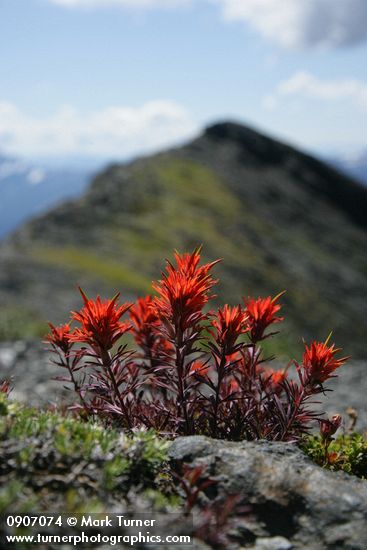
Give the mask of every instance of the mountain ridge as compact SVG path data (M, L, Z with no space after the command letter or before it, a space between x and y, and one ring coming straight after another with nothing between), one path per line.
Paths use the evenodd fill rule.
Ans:
M171 257L173 249L188 250L203 242L205 259L224 258L216 270L221 282L217 292L221 301L238 302L241 295L275 294L286 289L284 314L290 320L284 331L284 347L293 336L324 339L331 329L335 329L335 338L348 352L363 356L366 330L367 305L364 299L367 291L367 261L364 251L367 246L366 221L362 215L367 206L367 190L354 181L309 155L232 121L209 126L200 137L183 146L124 164L114 164L96 176L85 194L79 199L66 202L20 228L0 248L0 297L10 311L19 305L43 318L61 322L70 309L78 306L79 300L75 287L78 282L91 294L98 292L111 295L120 290L127 299L149 291L151 279L159 278L164 258Z
M329 161L337 167L338 169L356 179L366 186L367 184L367 149L356 154L351 157L351 155L338 156L330 157Z
M244 143L248 149L252 142L255 144L253 151L258 157L262 154L261 161L274 165L279 164L286 159L288 155L296 154L299 158L313 166L313 168L322 171L324 176L333 178L333 188L329 187L321 190L327 195L328 199L332 200L348 212L352 213L353 218L364 226L367 226L367 220L364 210L367 205L367 189L357 180L351 175L347 175L343 173L336 167L330 165L318 159L309 153L306 153L286 143L262 134L249 127L231 121L229 122L217 123L206 128L204 135L211 137L222 139L230 139ZM348 187L343 186L345 181L348 181ZM290 167L295 170L295 166Z

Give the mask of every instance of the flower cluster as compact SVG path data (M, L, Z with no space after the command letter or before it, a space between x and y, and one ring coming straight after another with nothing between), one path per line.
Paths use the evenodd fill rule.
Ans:
M154 305L158 313L160 318L166 325L171 324L175 331L183 333L194 326L200 321L204 319L202 311L204 307L212 296L210 294L210 290L217 283L211 276L210 271L219 260L200 266L200 252L198 248L191 254L182 254L175 253L176 266L167 260L166 273L162 273L162 280L152 284L158 295L154 300Z
M336 349L334 345L328 347L328 341L325 342L312 342L310 346L305 346L302 365L305 372L306 379L311 385L316 384L323 384L328 379L335 376L332 373L346 362L347 358L336 358L336 355L342 350Z
M214 337L218 345L224 349L226 355L232 355L235 351L235 347L239 337L249 331L248 321L249 321L248 313L242 309L241 305L233 307L226 305L222 308L219 308L217 314L213 320L212 325L215 330Z
M55 349L60 349L58 350L62 351L66 356L70 350L72 346L71 339L70 340L71 330L69 323L56 327L51 323L48 324L51 330L49 334L46 337L46 341L53 345Z
M80 290L84 303L84 307L78 312L72 312L72 319L80 324L69 336L70 342L79 342L84 344L88 344L95 349L110 350L113 346L130 328L128 324L120 321L121 317L129 310L132 304L126 304L118 305L119 293L111 300L102 301L98 295L96 300L89 300L80 288Z
M283 321L283 317L277 317L276 314L281 308L280 304L276 302L282 296L283 292L272 298L270 295L266 298L259 298L256 300L250 297L244 300L248 317L248 325L250 333L251 342L257 342L264 339L266 329L271 325Z
M139 298L135 304L119 303L119 294L110 300L88 299L82 290L83 307L72 314L70 323L57 327L50 323L50 332L46 339L56 355L56 363L68 371L68 376L57 377L64 382L69 382L79 397L79 404L73 406L85 415L98 415L107 423L119 424L127 430L143 427L152 428L167 434L201 434L234 440L263 438L271 440L295 441L310 429L313 422L319 421L322 430L331 437L338 420L324 420L312 408L313 399L324 391L324 385L347 360L338 357L339 349L327 342L306 344L302 362L295 364L295 377L291 378L290 369L274 370L267 365L261 349L262 341L277 333L270 328L282 321L280 297L244 298L243 305L225 305L215 311L209 309L209 301L214 298L212 290L216 282L211 273L217 261L202 264L200 248L190 254L175 253L175 263L168 261L161 280L152 284L156 295ZM137 350L127 349L128 334L134 339Z

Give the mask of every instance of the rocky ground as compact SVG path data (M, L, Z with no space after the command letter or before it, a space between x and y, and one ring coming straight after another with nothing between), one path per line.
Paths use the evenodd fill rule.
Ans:
M13 387L12 398L35 405L64 402L73 396L65 390L62 383L52 380L54 376L63 374L60 368L52 364L50 354L45 350L46 346L41 343L19 341L14 343L0 343L0 379L9 377L13 379ZM348 416L346 412L350 406L358 412L357 430L367 430L367 402L366 398L367 386L366 372L367 368L367 362L351 362L343 367L338 378L329 383L333 391L328 393L322 399L322 409L331 414L339 413L344 415L346 424L348 423Z
M169 451L172 462L182 461L191 466L202 466L208 474L219 481L214 490L223 491L228 495L246 495L246 502L250 507L250 514L237 523L236 528L243 547L255 550L290 550L294 549L313 550L339 549L360 550L367 548L367 482L340 472L336 473L325 470L314 464L296 447L285 443L259 442L249 442L235 443L214 440L196 436L176 439Z

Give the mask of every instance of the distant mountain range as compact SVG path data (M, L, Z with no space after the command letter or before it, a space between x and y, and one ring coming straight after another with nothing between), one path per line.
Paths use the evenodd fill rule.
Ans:
M90 173L81 170L55 169L47 169L37 165L33 166L20 160L3 156L0 156L0 238L9 233L23 221L46 210L61 200L78 195L84 190L90 178Z
M119 289L125 300L149 292L151 279L158 278L166 256L171 258L173 249L190 250L203 242L205 259L224 258L215 270L221 281L218 292L221 301L238 302L241 295L276 294L286 288L284 314L289 321L278 344L288 350L290 339L302 337L324 339L332 329L338 343L355 356L366 355L367 315L367 188L313 157L232 121L212 125L198 138L184 146L126 164L112 165L97 175L81 197L66 202L23 225L0 246L0 300L8 319L21 309L23 319L60 321L81 302L75 287L80 283L90 295L100 292L112 296Z

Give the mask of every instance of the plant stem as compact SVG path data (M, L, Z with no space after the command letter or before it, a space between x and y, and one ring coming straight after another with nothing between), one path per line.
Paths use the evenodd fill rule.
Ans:
M285 429L282 434L282 441L284 441L294 422L301 406L304 400L308 395L308 394L303 386L302 390L297 399L295 403L293 411L290 418L287 423Z
M70 360L69 356L65 356L66 362L66 368L67 368L74 386L74 390L78 395L81 402L84 408L85 412L89 413L89 409L82 395L81 390L79 384L74 375L72 368L70 364Z
M218 367L217 376L217 381L213 411L213 418L212 437L216 438L218 430L218 413L220 401L220 391L222 382L224 378L226 362L226 355L224 349L222 349L221 359Z
M184 344L182 332L179 328L176 331L176 360L175 364L177 373L178 384L179 404L179 413L182 406L182 410L185 421L185 435L191 435L191 430L187 406L185 391L186 390L184 376L184 365L185 355L180 351L184 348Z
M122 396L115 378L111 365L112 361L110 353L108 351L101 349L101 358L103 366L107 372L113 387L116 397L117 397L121 407L121 409L125 417L129 430L132 430L132 425L130 417Z

